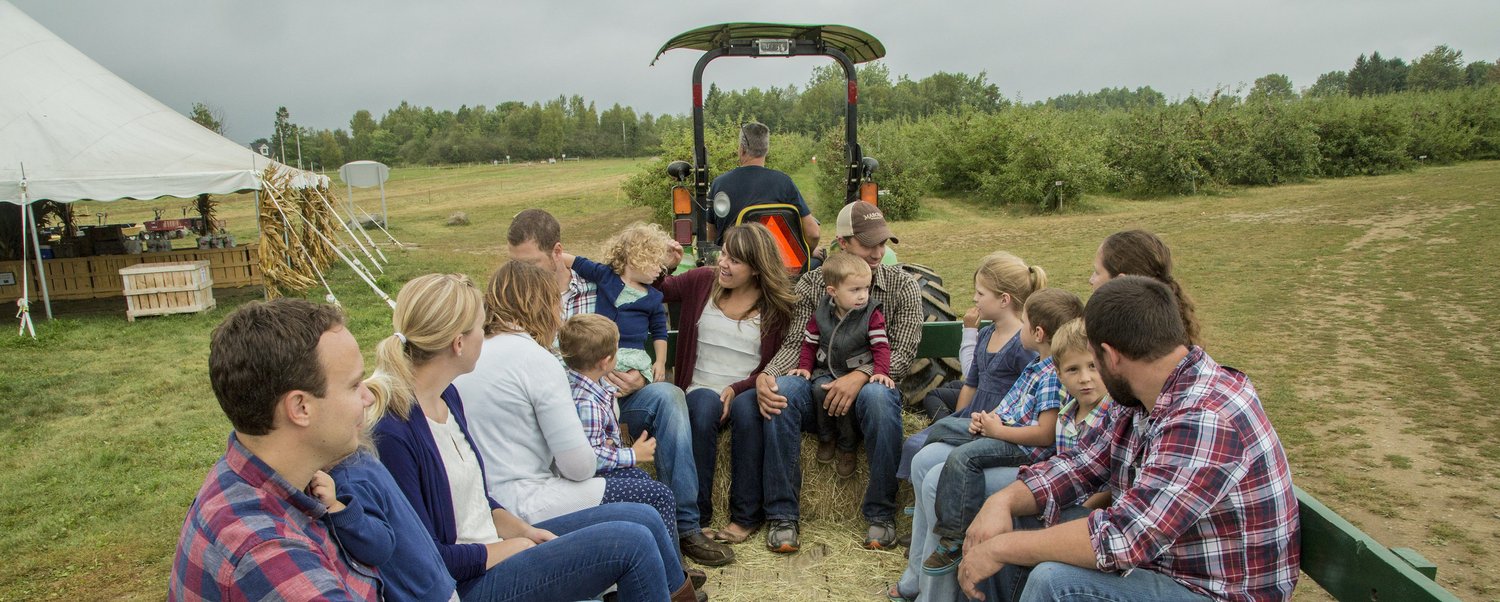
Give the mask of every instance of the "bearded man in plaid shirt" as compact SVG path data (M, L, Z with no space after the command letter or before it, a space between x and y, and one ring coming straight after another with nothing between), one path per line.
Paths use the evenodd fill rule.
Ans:
M1189 346L1172 291L1157 280L1121 275L1097 289L1087 304L1084 322L1102 380L1116 404L1103 424L1089 431L1075 449L1022 469L1018 481L990 497L969 530L958 579L966 594L981 600L1062 600L1066 599L1267 601L1289 599L1298 578L1298 510L1285 453L1246 375L1218 364L1196 346ZM1092 511L1065 506L1085 494L1108 488L1114 499L1109 507ZM1038 513L1048 528L1028 531Z

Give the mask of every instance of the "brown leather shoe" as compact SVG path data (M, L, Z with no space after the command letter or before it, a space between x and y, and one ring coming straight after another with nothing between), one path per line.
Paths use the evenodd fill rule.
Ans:
M700 589L706 584L707 576L703 570L696 568L685 568L684 572L689 581L694 585L695 589Z
M842 478L847 478L853 475L857 467L857 457L854 451L839 451L835 468L836 474Z
M735 557L733 550L727 545L714 541L708 537L700 530L692 533L679 539L680 548L683 556L705 566L721 566L726 565L734 561Z
M819 463L828 464L833 463L836 449L835 443L832 439L827 441L820 441L817 450L816 459Z
M670 594L670 602L700 602L708 600L706 594L696 591L694 587L690 581L685 580L679 588Z

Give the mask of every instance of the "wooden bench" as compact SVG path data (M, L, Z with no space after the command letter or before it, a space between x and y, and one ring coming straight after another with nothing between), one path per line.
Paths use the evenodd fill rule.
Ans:
M1435 582L1437 567L1414 550L1407 548L1387 548L1334 512L1305 491L1294 486L1300 510L1301 542L1301 569L1334 598L1343 602L1366 601L1399 601L1406 602L1449 601L1458 602L1458 598ZM940 358L955 356L962 339L962 322L931 322L924 324L922 340L917 351L917 357ZM673 353L676 331L669 335L669 353Z

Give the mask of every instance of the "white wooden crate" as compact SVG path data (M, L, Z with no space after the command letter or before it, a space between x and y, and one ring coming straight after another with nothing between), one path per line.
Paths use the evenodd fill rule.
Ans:
M161 315L179 313L195 313L214 308L216 304L212 290L213 282L210 270L210 262L201 260L182 263L150 263L133 265L119 270L127 303L127 318L133 322L137 316Z

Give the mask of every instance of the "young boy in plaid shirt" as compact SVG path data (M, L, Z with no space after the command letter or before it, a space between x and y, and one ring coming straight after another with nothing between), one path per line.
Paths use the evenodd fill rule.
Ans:
M559 349L567 369L567 374L575 405L584 429L585 435L597 458L596 476L605 478L605 491L601 504L626 501L650 504L660 512L669 532L675 527L675 502L671 489L638 467L640 463L653 461L657 442L645 430L628 449L622 445L619 424L615 415L613 390L599 380L615 368L615 356L618 343L618 330L613 321L599 314L579 314L567 319L559 333Z

